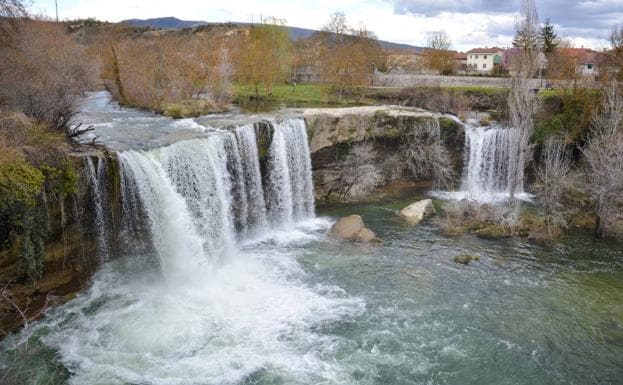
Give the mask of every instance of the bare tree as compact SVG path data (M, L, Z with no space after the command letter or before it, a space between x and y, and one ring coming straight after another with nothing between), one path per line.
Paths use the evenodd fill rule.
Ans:
M0 49L0 98L4 98L6 103L10 108L21 111L38 121L47 123L52 127L63 129L75 111L77 100L88 87L92 78L85 58L84 48L69 36L60 24L38 21L27 21L20 26L20 32L14 42L15 50L7 48Z
M403 157L406 161L409 170L413 177L418 178L427 178L432 177L436 188L449 188L455 178L455 174L450 154L442 141L440 127L438 119L429 119L424 124L420 125L408 133L401 150Z
M520 9L520 17L516 24L516 32L513 41L513 46L519 48L523 51L539 51L541 45L539 20L536 6L534 0L521 0Z
M343 13L336 13L315 37L319 48L317 54L319 64L322 71L323 78L338 90L340 99L347 88L362 85L368 85L372 82L374 69L386 62L381 48L374 33L361 24L354 29L349 26Z
M425 51L427 66L431 69L436 71L442 75L451 73L454 66L454 53L450 51L451 43L450 37L443 31L431 33L429 36L428 44L429 50Z
M601 109L594 113L591 129L591 136L582 150L587 164L590 178L587 185L595 203L596 225L595 233L597 237L620 236L622 231L617 223L623 216L623 95L617 83L613 82L610 86L606 87L603 93Z
M609 38L611 46L610 50L603 54L603 58L600 67L600 76L607 80L614 80L623 81L623 23L618 25L613 26Z
M353 145L345 157L337 164L328 177L329 181L325 184L329 185L328 194L335 193L342 197L357 197L368 193L384 181L381 170L376 166L376 153L371 143L364 142Z
M169 111L175 116L175 103L186 103L191 113L197 114L219 109L229 102L233 58L232 51L236 46L234 38L217 29L207 34L202 33L184 34L169 33L162 36L142 36L138 38L131 38L126 35L116 36L114 30L103 33L96 53L102 60L102 71L101 76L105 86L120 103L150 109L160 113L173 106Z
M542 153L542 165L536 172L537 181L536 188L541 201L544 207L547 220L548 232L552 235L552 226L557 222L562 223L560 216L561 211L563 207L562 200L566 184L566 180L571 168L571 163L568 151L561 139L552 135L546 140Z
M272 89L274 84L285 80L292 61L291 52L291 45L284 20L273 18L268 18L258 25L252 27L244 43L244 47L241 53L238 70L240 80L254 87L256 99L259 95L260 84L264 86L268 95L272 95Z
M534 130L534 117L540 106L540 101L535 91L530 88L530 81L535 75L539 65L539 45L528 41L523 43L514 63L514 75L511 81L511 88L509 93L508 104L511 129L510 151L508 172L510 199L514 203L517 189L523 182L525 165L531 154L530 139ZM521 7L521 18L516 27L518 35L538 36L539 31L538 18L533 0L522 0Z

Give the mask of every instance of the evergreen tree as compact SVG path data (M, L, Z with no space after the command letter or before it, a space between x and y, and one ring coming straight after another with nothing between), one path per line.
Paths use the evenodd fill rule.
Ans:
M558 45L558 38L554 30L554 26L551 23L549 18L547 18L545 24L541 30L541 34L542 48L544 53L547 54L553 53L556 49Z

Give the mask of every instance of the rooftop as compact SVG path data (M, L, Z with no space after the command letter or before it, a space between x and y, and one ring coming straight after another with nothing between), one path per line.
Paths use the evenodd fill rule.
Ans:
M499 52L504 51L502 48L496 47L492 47L490 48L475 48L468 51L467 52L467 53L484 54L495 53Z

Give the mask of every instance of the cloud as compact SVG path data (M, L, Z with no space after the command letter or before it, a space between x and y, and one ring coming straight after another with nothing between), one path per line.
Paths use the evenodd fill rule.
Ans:
M520 0L339 0L313 0L229 0L225 2L208 1L178 0L174 3L168 0L59 0L59 11L61 18L95 17L102 20L119 21L124 19L172 16L189 20L202 20L218 22L231 21L249 22L259 20L260 16L273 16L287 20L288 25L317 29L327 22L331 14L342 10L352 25L362 22L382 39L416 45L425 45L429 32L443 30L451 36L454 49L465 50L478 46L509 45L513 35ZM571 38L578 45L603 47L612 25L623 20L623 0L537 0L540 18L550 17L559 35ZM54 14L54 0L33 0L33 7L50 15Z
M550 18L553 22L564 35L596 39L603 38L612 26L623 21L623 1L619 0L543 0L536 2L541 19ZM505 0L501 1L489 0L387 0L393 4L395 14L402 14L421 15L438 18L443 13L457 13L487 15L518 15L519 0Z
M429 16L437 16L443 12L462 13L506 13L513 12L516 7L511 1L487 0L394 0L390 0L394 7L394 11L399 14L404 14L408 13Z

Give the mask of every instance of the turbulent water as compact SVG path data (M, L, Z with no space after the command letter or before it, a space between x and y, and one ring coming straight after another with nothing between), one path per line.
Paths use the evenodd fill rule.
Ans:
M619 244L596 243L579 235L549 247L509 240L487 241L470 236L443 238L432 221L408 228L394 215L395 210L422 196L413 196L403 201L328 209L316 216L306 131L303 119L271 120L272 140L264 155L257 146L258 134L254 125L244 124L146 150L127 149L119 153L122 206L121 230L126 238L148 243L150 247L128 248L123 256L102 265L86 291L67 304L53 308L46 318L0 341L0 384L242 384L620 384L623 374L623 252ZM384 243L372 245L338 243L326 236L334 216L359 213ZM90 159L86 165L94 196L100 193L107 166L102 159ZM464 266L453 263L452 257L465 253L480 255L480 261Z

